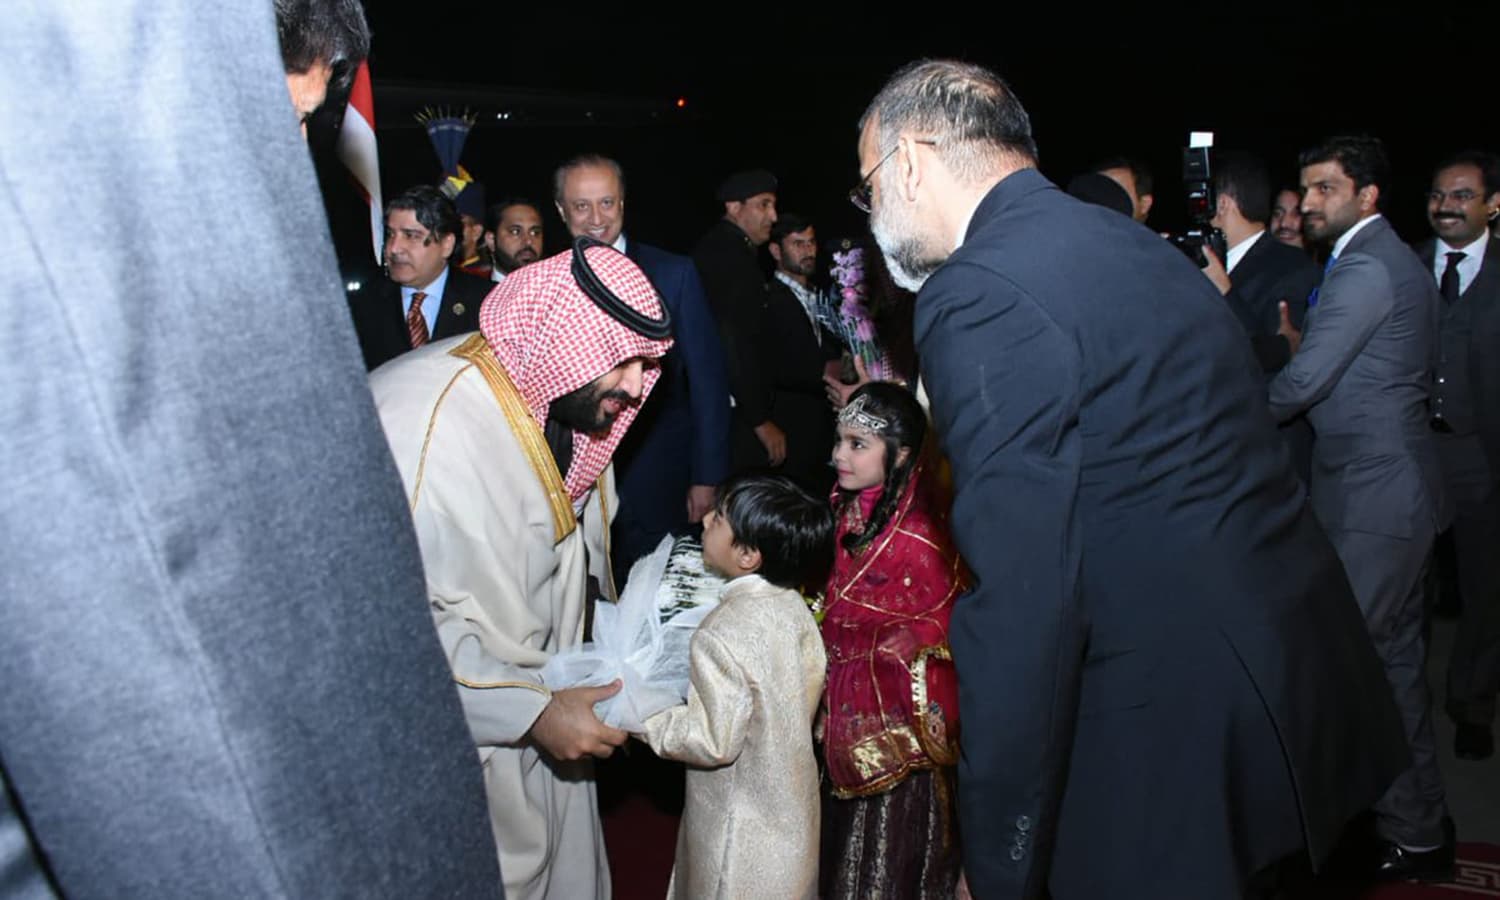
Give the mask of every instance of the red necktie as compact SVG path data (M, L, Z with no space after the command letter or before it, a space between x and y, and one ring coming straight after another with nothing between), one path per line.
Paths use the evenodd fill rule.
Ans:
M423 346L429 339L429 334L425 319L422 313L421 304L427 295L422 292L415 292L412 296L412 301L406 318L412 349Z

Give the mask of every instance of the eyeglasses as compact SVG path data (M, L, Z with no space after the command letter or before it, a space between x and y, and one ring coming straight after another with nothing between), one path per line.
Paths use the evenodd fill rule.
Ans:
M1481 196L1472 189L1460 189L1449 192L1438 190L1430 190L1426 195L1429 200L1441 205L1446 199L1450 199L1459 204L1465 204Z
M891 158L899 148L899 143L888 151L849 193L849 200L857 208L867 214L871 212L872 190L872 180L883 164ZM929 139L914 139L914 143L937 147L939 142Z

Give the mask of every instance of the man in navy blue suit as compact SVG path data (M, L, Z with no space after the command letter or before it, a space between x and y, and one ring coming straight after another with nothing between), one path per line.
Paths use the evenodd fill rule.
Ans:
M914 328L924 381L955 482L952 530L976 584L955 606L949 639L960 679L962 750L959 777L965 870L975 897L1239 897L1257 874L1293 852L1323 858L1346 822L1378 797L1407 762L1399 718L1339 559L1309 511L1269 412L1255 361L1233 313L1187 258L1154 234L1112 211L1070 198L1039 174L1028 115L1002 80L982 68L955 62L923 62L897 72L862 119L858 161L865 178L850 198L871 213L871 227L896 282L918 293Z
M612 561L618 583L635 560L652 550L665 534L689 531L711 507L715 487L729 472L729 392L721 342L692 260L624 237L625 180L618 162L592 153L574 158L556 169L553 194L560 215L574 238L587 235L627 254L650 279L671 315L676 343L661 361L663 372L653 395L614 455L621 506L612 525Z

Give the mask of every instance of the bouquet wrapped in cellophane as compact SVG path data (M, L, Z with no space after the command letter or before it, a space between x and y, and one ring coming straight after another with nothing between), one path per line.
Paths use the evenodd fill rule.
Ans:
M604 685L621 678L621 692L594 705L596 713L603 723L629 731L641 732L645 718L686 700L690 674L689 643L699 623L717 604L724 580L703 567L700 542L695 538L666 536L650 555L634 563L618 603L597 603L593 623L593 641L554 654L541 669L542 682L551 689Z
M867 376L875 381L893 377L893 369L889 357L879 342L873 320L868 309L868 293L866 285L863 249L844 240L842 249L833 253L832 275L835 283L838 302L837 308L819 307L818 319L846 345L852 357L858 359Z

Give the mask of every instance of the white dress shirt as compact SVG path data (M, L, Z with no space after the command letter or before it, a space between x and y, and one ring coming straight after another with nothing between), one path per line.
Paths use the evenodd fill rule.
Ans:
M1248 252L1266 233L1264 228L1227 250L1224 262L1226 273L1231 273Z
M1467 290L1481 268L1489 241L1490 235L1487 229L1474 242L1462 247L1454 247L1439 238L1436 242L1436 250L1433 261L1433 269L1435 281L1440 284L1448 262L1446 254L1450 252L1461 252L1466 255L1457 264L1459 291L1460 295Z
M420 310L426 323L429 336L433 335L436 320L445 288L449 269L445 264L438 276L426 286L419 288L403 286L401 290L403 319L408 314L412 304L413 295L419 291L426 293Z

